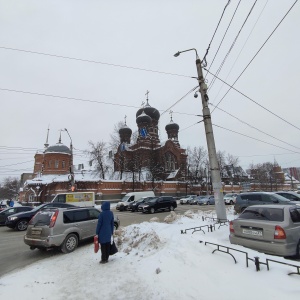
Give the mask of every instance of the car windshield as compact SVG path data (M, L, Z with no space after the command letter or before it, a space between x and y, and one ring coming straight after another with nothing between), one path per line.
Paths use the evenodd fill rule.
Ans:
M157 201L158 199L159 198L155 198L151 199L148 201L147 202L153 203Z
M283 209L279 208L259 207L250 207L245 210L239 217L239 219L245 219L262 220L275 221L282 222L284 219Z
M127 202L127 200L131 197L129 196L124 196L121 201L123 202Z
M287 203L291 201L286 198L280 195L276 194L272 194L271 197L272 201L276 201L285 202Z
M232 197L236 195L233 194L227 194L223 197Z

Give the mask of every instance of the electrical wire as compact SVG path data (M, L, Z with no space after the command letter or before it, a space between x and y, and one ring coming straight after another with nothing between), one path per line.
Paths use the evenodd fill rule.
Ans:
M237 40L240 34L253 10L257 2L257 0L256 0L252 6L247 16L238 32L227 53L216 73L216 75L219 75L229 55L234 47ZM215 82L216 78L214 77L208 88L211 89L213 86Z
M286 123L299 130L300 130L300 128L281 117L265 107L254 100L237 89L220 78L213 74L209 71L208 71L211 75L215 76L217 79L221 81L225 84L229 86L229 87L237 92L254 103L268 112L273 115L280 119ZM214 111L217 108L220 103L220 102L215 106Z
M254 126L253 126L246 122L242 120L228 112L218 107L216 108L227 114L233 118L246 125L253 129L257 130L257 131L266 135L283 143L298 149L300 150L300 147L295 146L273 136L261 130ZM209 104L213 106L215 105L211 104Z
M87 99L79 98L64 96L49 94L35 92L19 90L3 88L0 88L0 90L4 91L17 93L34 95L46 97L62 99L66 99L76 101L93 103L98 104L102 104L115 106L131 108L140 109L140 107L130 105L115 103L100 101ZM194 114L192 114L180 112L173 112L175 113L184 115L197 116ZM160 111L164 111L162 110L157 110Z
M253 61L258 54L266 44L271 37L278 28L283 21L290 12L295 5L298 1L299 0L296 0L292 5L287 12L280 21L275 28L271 33L266 40L253 57L247 65L234 82L230 87L230 88L221 99L216 106L220 106L219 105L233 87L235 83L239 80L242 75Z
M185 75L181 74L167 72L161 71L142 68L123 65L110 63L86 59L72 57L47 53L28 50L15 48L0 46L0 49L15 51L27 53L40 55L47 56L64 59L73 60L83 62L93 63L115 67L130 69L141 71L156 73L166 75L178 76L181 77L192 78L192 76Z
M233 69L236 63L244 49L253 31L262 15L264 10L265 10L266 5L268 4L269 0L267 0L261 11L252 28L246 40L243 45L232 66L225 79L225 81L227 80ZM215 99L211 102L214 103L215 101L215 100L219 95L222 89L224 84L220 87L218 92L214 98Z
M206 56L207 56L212 42L218 29L224 14L226 9L230 3L230 0L228 0L228 1L224 8L218 23L213 35L211 40L206 51L206 54L204 56L203 61L206 61Z
M279 148L289 151L293 152L294 153L300 154L300 152L295 151L276 145L275 145L271 143L269 143L253 137L240 133L233 130L228 129L216 124L212 124L213 126L223 129L227 131L229 131L233 133L235 133L242 136L255 140L260 142L266 144Z
M211 65L210 63L209 71L213 65L213 64L223 42L229 29L234 18L238 8L241 2L241 0L239 1L237 6L229 23L221 41L217 50L214 56ZM205 78L206 78L208 73L206 73Z

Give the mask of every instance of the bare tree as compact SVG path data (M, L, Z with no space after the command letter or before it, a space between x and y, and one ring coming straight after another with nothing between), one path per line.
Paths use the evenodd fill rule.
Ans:
M88 142L90 149L85 151L86 153L89 157L90 162L94 164L95 168L95 173L101 177L99 178L105 179L105 176L110 167L107 159L108 155L108 149L105 142L99 142L95 143L91 141Z
M194 147L192 150L189 146L187 149L188 159L188 176L189 180L191 180L197 182L202 179L203 176L205 176L204 171L206 167L205 162L206 164L207 156L207 151L203 148L205 147Z
M3 181L3 182L0 186L0 199L15 199L18 194L19 194L20 184L20 180L16 178L8 177L6 177Z

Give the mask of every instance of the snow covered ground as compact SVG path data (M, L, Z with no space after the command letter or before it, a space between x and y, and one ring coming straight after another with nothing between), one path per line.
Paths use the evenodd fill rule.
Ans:
M110 257L109 263L103 265L99 264L100 252L94 253L92 244L78 247L74 253L57 255L35 263L23 269L0 278L0 298L29 300L42 299L162 299L240 299L246 300L259 299L290 299L299 299L300 291L300 275L286 275L297 268L276 264L270 264L270 272L265 266L261 266L261 272L256 272L254 263L250 261L247 269L244 254L234 253L237 260L236 264L230 255L219 252L211 253L217 247L210 245L205 246L204 241L225 245L248 252L251 259L258 255L263 262L267 257L300 266L299 261L292 261L277 257L270 256L238 246L230 244L228 239L229 231L228 226L222 226L211 233L205 229L205 233L200 231L193 233L181 234L182 229L213 223L210 219L202 221L202 216L215 216L215 212L194 212L190 211L184 216L176 216L173 222L174 216L170 215L169 222L145 222L141 224L124 227L117 231L115 240L120 251L115 255ZM233 212L228 210L228 219L234 219ZM159 214L153 216L159 217Z

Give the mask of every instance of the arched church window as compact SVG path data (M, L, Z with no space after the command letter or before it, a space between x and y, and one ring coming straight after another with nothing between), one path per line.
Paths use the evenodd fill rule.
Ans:
M59 161L57 160L55 160L55 168L58 168L59 166Z

